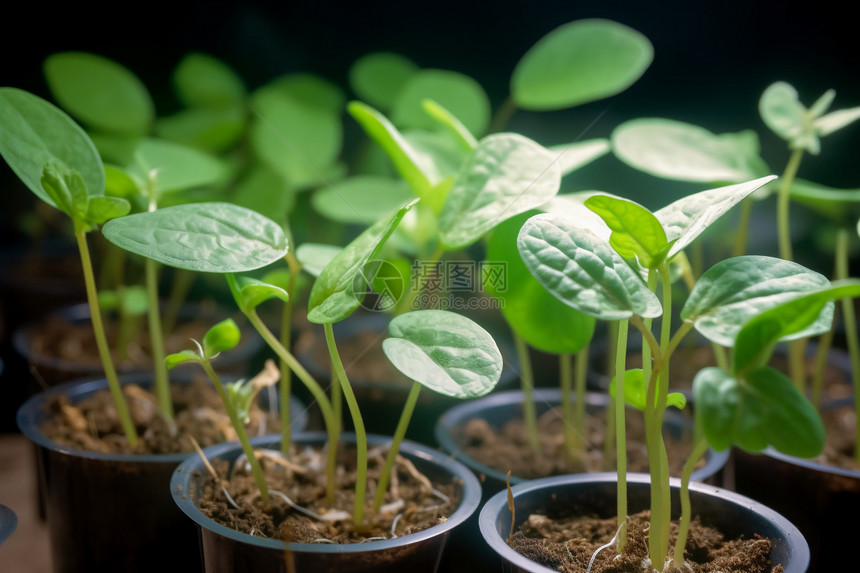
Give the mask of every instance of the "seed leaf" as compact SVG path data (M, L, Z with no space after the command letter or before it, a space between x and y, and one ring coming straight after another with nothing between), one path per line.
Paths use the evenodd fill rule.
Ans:
M634 202L621 198L603 195L596 195L586 200L584 205L599 215L612 231L609 241L611 246L623 257L629 259L637 259L640 265L647 269L656 269L664 260L671 246L667 241L665 232L660 222L650 211Z
M215 202L204 202L167 207L150 212L129 215L106 223L103 229L104 236L113 243L127 250L170 266L199 272L228 273L245 272L266 266L285 256L289 248L283 227L254 211L234 204Z
M494 389L499 380L503 366L502 356L493 338L481 327L470 319L456 313L440 310L417 310L397 316L389 324L390 338L383 340L383 350L393 365L407 377L440 394L458 398L473 398L485 395Z

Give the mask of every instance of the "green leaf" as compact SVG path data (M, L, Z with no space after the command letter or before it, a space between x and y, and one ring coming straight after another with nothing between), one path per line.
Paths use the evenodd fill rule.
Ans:
M759 110L764 123L775 133L783 139L787 141L791 149L801 149L813 154L818 154L820 150L820 141L814 125L816 118L816 112L822 113L832 99L832 95L826 93L816 104L814 110L807 110L799 100L798 94L795 88L786 82L776 82L768 87L762 95L759 102ZM829 127L825 124L825 129Z
M50 205L55 205L43 188L41 183L44 166L51 161L80 174L90 195L103 195L105 187L105 177L103 164L98 151L86 132L65 113L54 105L39 97L17 88L0 87L0 153L13 171L34 194Z
M382 51L369 53L356 60L349 69L349 82L352 89L360 99L379 109L389 110L393 107L398 95L406 83L419 69L417 65L399 53Z
M398 210L393 216L382 218L362 233L333 258L316 279L309 294L307 319L311 322L318 324L336 323L348 317L361 304L360 295L363 291L356 292L355 282L362 279L361 274L366 264L374 258L402 219L418 200L414 200Z
M489 98L481 86L473 79L459 72L434 69L423 69L412 74L399 92L391 112L391 121L401 129L415 128L420 129L434 129L437 123L428 115L423 106L424 100L432 100L458 118L470 133L479 135L485 132L489 124L491 109Z
M511 78L511 94L518 107L529 110L558 110L605 98L624 91L640 78L653 59L653 47L647 38L638 32L617 22L601 19L582 19L562 25L539 40L517 63Z
M285 256L288 250L287 240L281 226L255 211L227 203L205 202L167 207L151 212L133 214L107 222L101 231L108 240L120 247L170 266L194 271L220 273L249 271L266 266Z
M282 175L268 167L259 164L251 166L236 183L231 198L231 202L258 212L286 226L290 214L295 206L296 192Z
M737 183L761 176L770 172L760 156L758 137L755 132L749 130L740 133L716 135L698 126L678 121L658 118L640 118L623 123L613 131L611 139L613 153L625 163L634 168L658 177L683 181L710 183Z
M285 289L251 277L236 275L229 273L226 278L232 294L238 306L243 313L248 313L264 302L273 299L278 299L285 303L290 300L289 294Z
M610 150L610 142L604 138L596 139L573 142L574 143L552 146L547 149L554 155L561 171L562 176L567 175L592 162L598 158L607 154Z
M860 279L845 279L840 281L833 281L830 286L807 294L800 295L760 313L743 325L736 338L733 365L733 373L741 373L766 363L776 342L805 329L816 323L821 314L832 301L845 298L854 298L860 296Z
M439 217L440 240L450 249L464 248L474 243L497 224L510 217L542 205L557 193L561 183L561 173L555 158L547 149L520 134L505 133L488 136L482 140L464 164L448 195Z
M165 357L165 364L168 369L172 369L177 366L189 362L193 362L198 363L200 360L200 356L195 352L191 350L183 350L179 352L170 354Z
M325 181L324 172L338 160L342 145L343 129L339 111L322 104L315 105L284 94L277 86L267 86L254 93L252 99L253 117L250 134L251 144L256 156L269 167L282 174L298 189L317 185Z
M412 147L396 127L384 116L374 109L360 102L350 102L347 106L348 112L362 127L368 135L382 147L391 160L397 172L410 186L418 197L423 201L434 204L433 195L434 186L440 182L442 178L433 164L427 157L420 154Z
M709 340L726 347L732 347L742 326L760 313L802 294L828 287L830 283L826 277L799 264L774 257L747 255L723 260L708 269L697 281L682 309L680 316L682 320L694 323L697 330ZM829 329L833 318L833 309L831 304L812 325L802 331L790 334L786 339L802 338L817 335Z
M224 152L234 146L245 132L246 120L244 107L237 106L233 107L203 108L194 108L184 109L172 115L157 118L154 127L154 132L158 137L214 153Z
M411 199L415 196L404 181L381 176L367 175L357 175L336 182L329 186L314 191L311 197L311 203L316 211L331 220L349 224L355 223L367 226Z
M238 326L232 318L228 318L210 327L205 334L203 340L203 348L206 357L210 359L222 352L235 348L239 343L241 336L240 330Z
M645 410L647 403L647 389L643 369L630 369L625 372L624 379L624 394L625 402L630 405L641 411ZM686 405L686 396L679 392L672 392L667 395L667 405L675 407L682 410ZM613 377L610 382L609 391L611 396L616 396L616 381L617 377Z
M83 52L61 52L49 56L44 63L45 78L54 97L59 104L86 125L103 132L132 135L141 135L149 131L155 115L154 104L145 86L131 71L116 62L95 54Z
M126 170L138 177L140 181L151 181L157 197L167 193L217 184L225 179L228 172L225 163L214 156L191 147L163 140L153 139L143 139L135 150L135 161Z
M738 203L768 182L776 178L776 176L767 176L746 182L704 191L686 196L655 212L655 216L660 220L669 241L675 241L666 258L671 258L688 246L713 223Z
M591 341L594 332L595 319L572 308L548 292L532 275L522 260L517 249L517 236L522 225L532 214L528 212L511 218L498 225L492 232L488 240L486 258L482 265L482 278L486 290L501 302L500 307L503 315L510 326L529 346L546 353L558 354L579 352Z
M860 189L849 189L835 188L809 181L794 178L790 191L791 200L805 205L827 217L835 221L854 220L860 215Z
M297 247L295 254L297 259L302 264L302 270L313 276L317 277L331 261L336 256L344 249L341 246L310 243L304 243Z
M50 197L52 204L65 213L75 222L89 223L87 218L88 202L88 195L86 185L79 173L68 171L63 165L52 162L45 165L41 182L45 193Z
M585 201L585 205L599 215L612 231L609 241L611 246L623 257L629 259L636 258L641 266L648 269L656 269L665 259L666 254L671 246L667 241L665 232L657 218L644 207L626 199L603 195L595 195Z
M816 410L785 375L774 369L767 367L757 369L750 373L744 381L734 378L727 372L714 366L698 372L692 384L697 418L711 447L720 452L733 445L752 452L759 452L769 446L786 454L806 458L817 456L823 450L825 435L824 427Z
M173 74L173 80L178 97L187 106L217 108L234 106L243 102L247 94L244 82L230 67L223 62L209 55L198 52L192 52L185 55L178 64Z
M605 242L588 230L579 228L570 222L551 214L541 214L531 218L522 226L517 243L522 259L532 274L550 293L577 310L599 319L608 320L628 319L635 314L644 317L657 317L663 312L660 303L639 275Z
M321 109L338 116L342 113L346 100L346 96L338 85L315 74L309 73L291 73L279 77L269 83L260 91L276 93L301 105Z
M87 204L86 220L97 225L101 225L110 220L118 217L122 217L129 213L131 206L129 202L124 198L108 197L90 197Z
M494 389L500 378L503 366L502 356L493 338L481 327L471 320L456 313L440 310L417 310L400 315L392 319L389 325L390 338L383 340L383 351L394 366L407 377L438 393L452 397L466 399L486 395Z
M460 146L465 152L469 152L477 146L478 142L470 131L448 110L436 102L430 99L422 101L422 106L426 113L450 131Z
M104 167L106 181L105 194L109 196L116 197L130 198L141 196L143 192L137 185L133 178L125 171L118 166L106 164Z
M554 214L572 223L577 227L588 230L602 240L608 243L611 232L605 221L593 211L586 206L585 202L591 197L598 195L617 197L611 194L599 191L584 191L557 195L540 207L542 211Z

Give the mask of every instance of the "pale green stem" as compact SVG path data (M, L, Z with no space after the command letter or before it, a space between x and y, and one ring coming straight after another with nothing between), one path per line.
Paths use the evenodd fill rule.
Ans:
M691 519L691 505L689 491L689 485L692 473L698 462L707 450L707 442L704 438L697 440L689 457L682 468L681 478L680 499L681 513L679 523L679 530L674 548L674 560L676 568L681 569L681 565L684 561L684 551L688 536Z
M579 429L575 425L573 410L574 405L572 400L577 400L578 403L584 399L584 396L577 396L572 399L573 387L573 370L571 362L572 356L568 353L561 353L559 357L560 383L561 389L561 405L563 432L565 440L565 451L568 458L572 458L580 446L579 437L580 436Z
M158 291L158 264L154 259L145 258L145 274L148 303L148 318L152 357L153 362L155 391L161 413L164 418L170 422L174 420L174 413L165 358L164 339L162 330Z
M841 302L842 314L846 338L846 342L854 378L852 382L854 394L855 419L860 420L860 384L857 380L858 373L860 373L860 338L858 338L857 321L852 298L843 298ZM847 278L849 274L848 256L850 239L849 230L842 228L837 234L835 279L839 280ZM855 460L860 460L860 440L855 440L855 447L854 456ZM860 432L860 424L857 424L857 431Z
M528 347L525 341L516 331L512 330L514 342L520 369L521 387L523 394L523 415L526 428L527 437L532 448L537 453L540 449L539 438L533 392L534 388L533 372Z
M115 404L120 422L127 440L132 447L138 443L138 435L130 414L127 403L122 391L110 351L105 332L100 308L98 304L98 298L93 269L85 231L79 228L76 222L75 236L81 259L87 297L91 315L91 321L100 358L103 366L109 389Z
M811 401L816 409L820 409L822 401L823 387L824 377L834 335L834 331L832 328L820 336L817 351L815 369L811 390Z
M615 370L616 388L614 403L616 436L617 499L617 518L620 525L616 549L619 554L623 554L627 541L627 472L625 412L626 405L624 395L624 380L626 368L626 350L629 325L627 320L618 321Z
M576 354L575 381L575 392L577 396L574 413L574 423L577 430L584 440L585 433L586 403L586 397L588 366L589 349L590 345L587 345Z
M326 497L329 504L334 502L336 474L336 448L332 447L338 440L339 425L336 420L329 400L323 389L286 347L282 345L261 319L253 308L244 313L249 321L269 346L287 365L303 383L309 391L320 409L322 415L328 438L329 447L326 472L327 477L326 490ZM289 407L289 403L282 404L281 408Z
M292 390L292 371L284 359L280 358L279 368L281 375L279 393L280 403L288 406L280 407L280 418L282 430L281 450L284 457L289 457L291 440L291 418L289 406ZM285 258L289 268L289 280L287 288L288 300L284 304L282 309L280 331L280 343L285 349L290 349L292 345L291 332L296 278L301 271L300 264L292 254L288 253ZM331 448L335 444L330 444Z
M262 502L265 508L269 508L269 491L261 465L255 454L242 422L239 417L222 384L218 375L212 367L208 358L201 357L197 360L212 381L220 397L246 457L250 466L256 484L260 492Z
M378 513L389 485L391 474L400 446L404 439L422 387L421 383L413 382L412 386L408 395L397 426L393 435L391 444L387 453L386 458L377 487L373 507L373 512Z
M350 412L356 437L356 472L355 495L353 515L354 526L362 526L364 519L364 505L366 494L367 472L368 461L367 450L367 438L363 420L360 413L359 408L344 368L338 353L331 323L326 323L324 327L326 340L333 366L340 384L344 399Z
M748 196L741 201L740 208L739 219L735 236L735 243L733 252L733 256L740 256L744 255L747 246L749 226L751 215L752 207L754 199Z
M168 296L163 315L162 326L164 332L172 332L178 322L178 316L183 304L186 300L195 276L195 272L184 269L174 268L171 270L173 277L170 294Z
M783 174L780 183L777 200L777 215L779 250L780 258L791 261L793 258L790 230L789 212L790 208L790 190L799 167L803 154L803 149L795 149L790 156L789 161Z

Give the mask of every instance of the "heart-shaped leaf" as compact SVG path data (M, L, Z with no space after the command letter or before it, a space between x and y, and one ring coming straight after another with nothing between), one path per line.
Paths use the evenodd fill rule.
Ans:
M362 233L333 258L316 279L309 295L308 306L308 321L319 324L336 323L348 317L361 303L360 295L365 291L355 289L356 280L362 281L361 273L367 263L373 259L409 210L418 202L417 198L397 211L394 215L381 219Z
M467 159L448 195L439 217L440 240L450 249L464 248L474 243L501 221L518 214L540 206L556 194L560 186L561 174L554 156L545 148L520 134L504 133L489 136L480 141L479 145Z
M671 258L690 244L707 228L739 202L776 177L768 176L746 182L704 191L684 197L659 210L654 213L661 223L670 242L676 240L666 257Z
M697 418L711 447L720 452L733 445L752 452L759 452L769 446L786 454L806 458L817 456L823 448L825 435L824 426L816 410L785 375L774 369L767 367L757 369L749 373L744 380L736 379L720 368L708 367L699 372L692 383Z
M519 107L529 110L557 110L609 97L626 89L638 80L653 60L653 48L649 40L639 32L614 21L602 19L584 19L562 25L541 38L518 62L511 77L511 92L513 99Z
M522 259L533 276L552 294L567 304L584 313L605 320L620 320L629 318L635 314L644 317L656 317L663 313L660 302L643 281L638 272L631 268L609 245L587 230L579 228L566 220L550 214L541 214L533 217L524 224L519 234L517 244Z
M167 207L151 212L134 214L110 221L103 228L104 236L119 247L170 266L194 271L218 273L233 273L249 271L266 266L285 256L288 251L287 239L281 226L255 211L229 203L204 202Z
M44 202L56 206L43 188L41 181L45 165L54 162L81 175L88 195L104 195L105 176L103 163L98 151L86 132L65 113L54 105L39 97L17 88L1 87L0 92L0 153L13 171L30 190Z
M393 318L389 324L390 338L383 340L383 351L394 366L407 377L440 394L463 399L479 397L490 393L499 381L503 366L503 359L495 342L489 333L472 320L453 312L432 309L412 311Z
M799 264L774 257L747 255L723 260L706 271L697 281L681 311L682 320L693 322L697 331L711 341L726 347L732 347L742 326L759 314L801 294L822 289L831 284L826 277ZM790 334L787 339L807 337L822 333L830 328L833 316L833 305L828 305L813 324L801 331Z

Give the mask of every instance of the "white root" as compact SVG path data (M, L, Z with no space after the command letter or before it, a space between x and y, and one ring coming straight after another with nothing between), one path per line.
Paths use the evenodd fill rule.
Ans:
M587 568L586 573L590 573L595 559L598 553L602 550L617 544L622 529L626 523L626 520L620 524L618 529L613 537L609 542L595 550L591 557ZM570 554L570 552L567 546L569 542L565 542L565 548Z
M390 513L388 514L396 513L404 507L405 503L402 499L396 499L395 501L391 502L380 507L380 513Z
M255 456L259 459L266 458L290 471L300 475L307 475L308 469L292 462L285 457L282 452L278 450L268 449L254 449ZM235 473L236 469L240 467L247 471L250 471L250 466L247 462L247 456L243 453L238 457L234 463L233 469L231 473L231 478Z
M324 522L337 521L343 521L352 518L350 513L340 510L333 510L323 515L317 513L311 510L301 506L292 501L287 495L282 492L275 490L270 490L270 494L282 500L292 508L318 521Z
M392 523L390 531L392 538L396 538L397 537L396 532L395 534L397 524L402 516L404 514L402 513L398 513L393 520Z

